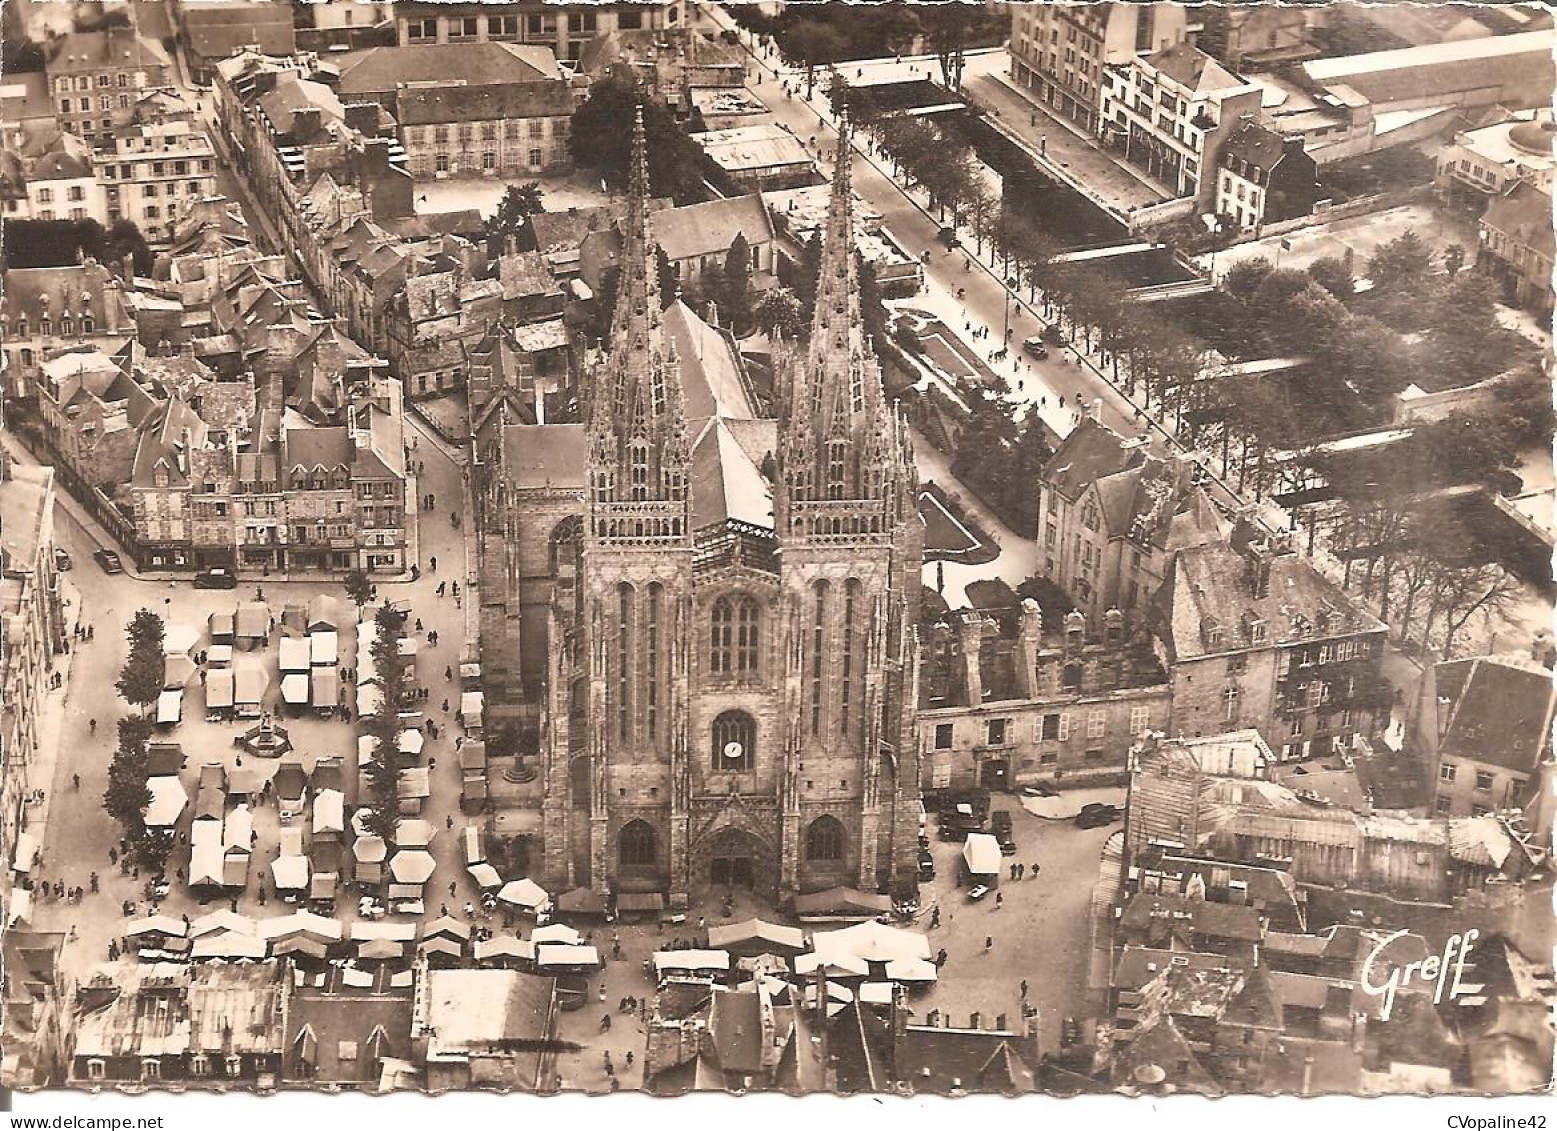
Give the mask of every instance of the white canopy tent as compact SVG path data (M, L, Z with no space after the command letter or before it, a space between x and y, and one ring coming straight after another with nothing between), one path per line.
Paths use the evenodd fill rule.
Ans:
M147 779L147 784L152 798L146 810L144 822L149 828L167 828L175 824L188 804L188 793L178 777L171 775L161 775ZM18 860L22 859L18 844ZM30 853L26 858L30 863Z

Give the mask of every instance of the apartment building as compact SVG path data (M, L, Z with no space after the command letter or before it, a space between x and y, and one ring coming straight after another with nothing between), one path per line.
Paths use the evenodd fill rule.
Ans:
M1261 87L1230 71L1207 54L1184 42L1134 58L1127 64L1109 71L1104 81L1100 134L1104 141L1179 197L1191 197L1208 206L1213 199L1216 183L1214 172L1226 141L1245 122L1261 111Z
M98 32L74 33L58 37L46 44L46 70L61 129L95 143L132 118L135 100L148 91L169 86L172 65L161 45L128 29L117 28Z
M110 223L126 218L134 223L153 246L168 244L181 219L202 199L216 194L216 164L212 143L190 107L175 97L160 92L140 99L130 122L114 130L92 154L93 165L105 199L106 218Z
M1012 4L1012 29L1009 44L1014 82L1039 102L1091 133L1099 132L1106 69L1130 63L1138 53L1158 51L1184 41L1188 28L1185 8L1179 4L1157 3L1044 4Z
M514 3L434 2L430 0L403 0L394 6L400 45L434 44L469 44L491 42L521 43L549 47L558 59L579 60L586 43L595 36L621 30L652 30L683 25L686 19L683 0L657 0L641 4L557 5L535 0Z

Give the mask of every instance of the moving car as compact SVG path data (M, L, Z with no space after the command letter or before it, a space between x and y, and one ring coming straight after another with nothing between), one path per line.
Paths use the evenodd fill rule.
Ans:
M1033 358L1041 360L1048 358L1048 349L1041 336L1033 336L1025 339L1022 344L1023 351Z
M1082 807L1075 820L1076 825L1081 828L1096 828L1110 824L1119 817L1120 812L1117 806L1104 803L1090 803Z
M215 567L204 571L196 575L193 582L194 588L199 589L214 589L231 590L237 587L237 579L231 572L223 568Z
M1020 791L1022 795L1033 797L1053 797L1058 796L1058 791L1045 783L1039 782L1022 786Z
M978 902L987 896L991 889L988 885L980 884L969 890L968 896L969 902Z
M954 227L944 226L939 229L937 240L950 251L961 246L960 239Z
M119 556L113 550L101 549L94 552L92 556L105 574L114 575L123 573L123 568Z
M62 572L70 570L73 564L72 560L69 555L64 549L56 547L54 550L54 564L57 571Z

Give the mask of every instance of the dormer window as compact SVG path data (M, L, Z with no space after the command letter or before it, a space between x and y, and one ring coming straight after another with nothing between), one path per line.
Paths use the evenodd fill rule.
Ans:
M1099 527L1099 510L1094 500L1088 500L1083 509L1082 518L1083 523L1089 530L1096 531Z
M53 331L53 324L51 318L45 317L40 319L40 335L46 337L52 336Z

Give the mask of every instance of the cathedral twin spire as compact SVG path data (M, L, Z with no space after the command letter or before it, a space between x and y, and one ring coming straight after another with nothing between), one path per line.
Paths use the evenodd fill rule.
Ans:
M688 453L679 365L670 341L665 337L653 245L648 230L648 195L647 148L642 108L638 108L634 124L627 208L621 227L622 246L616 303L603 358L596 364L589 391L590 458L594 498L600 502L685 502Z

